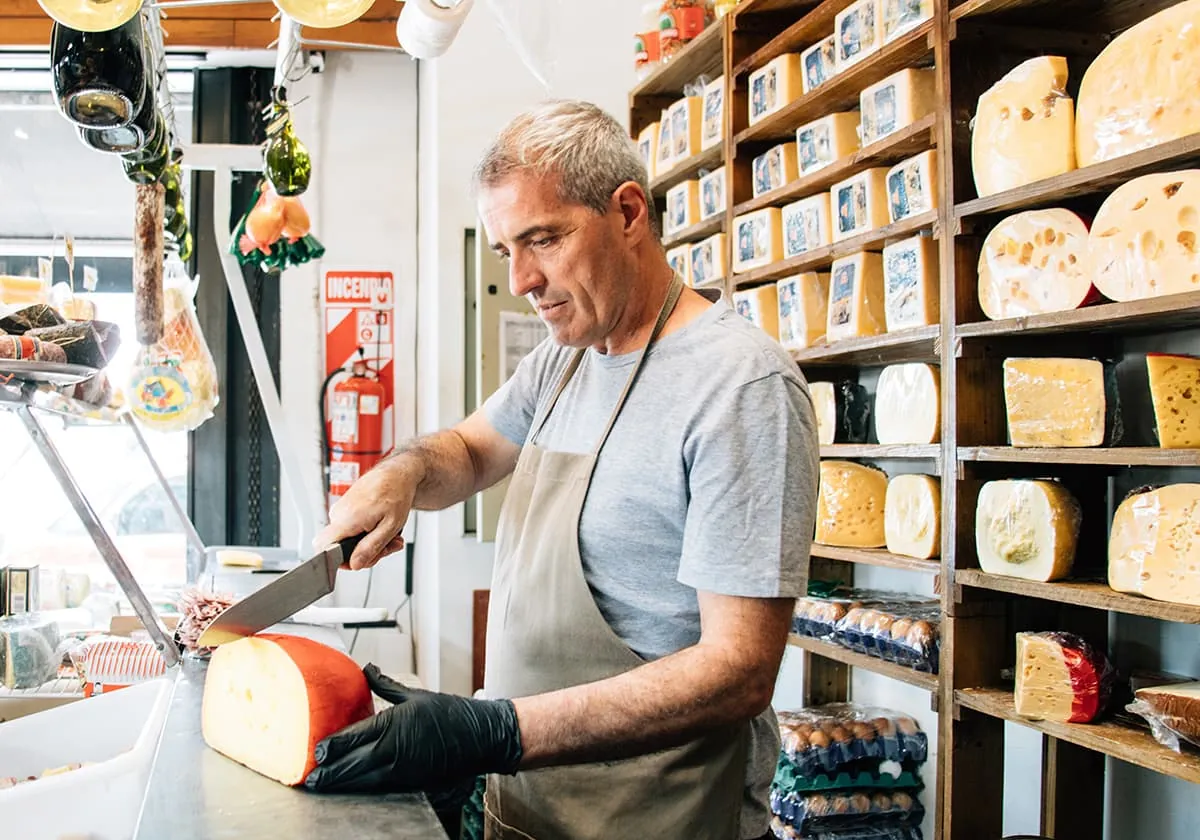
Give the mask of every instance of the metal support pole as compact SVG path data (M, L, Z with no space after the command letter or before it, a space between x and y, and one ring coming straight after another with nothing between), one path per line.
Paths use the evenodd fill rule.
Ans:
M126 413L123 418L125 422L132 431L136 439L146 456L156 477L166 493L170 503L184 529L185 535L189 544L201 555L205 553L206 546L172 490L166 477L153 455L138 425L131 414Z

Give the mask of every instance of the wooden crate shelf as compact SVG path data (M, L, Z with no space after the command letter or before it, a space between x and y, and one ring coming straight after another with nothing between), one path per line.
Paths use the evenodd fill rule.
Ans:
M734 14L737 19L747 19L759 15L776 14L786 12L802 13L817 5L820 0L743 0L735 9Z
M671 248L686 242L695 242L719 232L723 229L725 220L724 215L717 215L682 230L670 236L664 237L663 241L664 247Z
M820 450L821 458L856 458L940 460L941 450L940 445L912 445L848 444L823 445Z
M787 53L798 53L825 37L833 31L836 15L852 4L855 0L824 0L811 11L795 23L787 27L765 45L737 64L734 68L734 76L745 75L765 65L776 58Z
M1200 467L1200 449L1166 449L1154 447L1066 448L1048 448L989 446L974 447L958 447L958 460L965 461L1011 463L1036 463L1078 465L1168 467Z
M864 549L835 546L813 543L811 550L812 556L841 562L933 574L938 574L941 569L940 559L922 559L893 554L882 549Z
M874 336L849 339L799 350L791 350L791 356L801 367L825 365L838 366L852 365L868 367L907 361L936 361L938 357L938 344L939 326L928 326Z
M961 338L981 338L1012 335L1040 335L1085 332L1112 332L1128 334L1138 334L1179 329L1200 328L1200 291L1127 302L1099 304L1074 310L1040 314L1008 319L961 324L956 329L956 335Z
M664 64L636 86L631 93L631 99L654 95L673 95L681 98L684 87L703 74L713 79L723 73L723 35L725 28L719 21L707 27L701 35L683 47L671 60Z
M651 194L656 197L664 197L668 190L682 182L699 177L700 173L705 170L713 171L724 164L724 149L718 145L704 151L699 154L679 163L662 175L656 177L651 183Z
M830 660L885 676L931 692L938 691L938 675L919 671L881 659L859 653L832 643L792 633L789 637L789 644Z

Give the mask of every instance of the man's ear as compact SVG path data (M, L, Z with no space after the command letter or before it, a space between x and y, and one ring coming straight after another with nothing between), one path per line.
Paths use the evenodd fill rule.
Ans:
M623 231L626 237L642 238L651 230L650 215L654 210L649 198L640 185L632 181L627 181L619 186L613 193L614 208L620 212L623 220Z

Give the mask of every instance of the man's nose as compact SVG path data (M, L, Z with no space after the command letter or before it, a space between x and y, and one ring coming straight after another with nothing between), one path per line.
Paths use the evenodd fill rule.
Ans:
M534 260L522 253L513 253L510 259L509 277L511 294L517 297L525 297L542 287L545 283L545 279Z

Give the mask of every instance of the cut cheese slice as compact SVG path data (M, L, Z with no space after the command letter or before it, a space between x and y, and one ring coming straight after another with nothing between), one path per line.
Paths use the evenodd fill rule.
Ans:
M637 143L639 153L645 163L649 179L653 180L656 176L656 167L660 122L653 122L639 133Z
M698 287L708 285L721 281L726 277L727 253L726 237L724 233L718 233L690 246L689 264L691 275L691 285Z
M879 548L886 544L884 519L888 479L886 473L876 468L847 461L825 460L820 463L818 505L816 520L816 542L827 545L866 548Z
M1159 601L1200 606L1200 484L1181 483L1130 494L1119 505L1113 519L1108 548L1108 581L1113 590L1141 595Z
M783 249L782 221L780 208L766 208L737 217L734 222L735 237L733 258L734 272L743 272L768 265L782 259Z
M859 150L858 130L859 126L859 114L853 111L830 114L800 127L796 133L800 173L814 172L839 160L849 157Z
M702 149L701 143L703 124L703 96L687 96L671 105L667 112L667 118L671 124L671 165L674 166L700 153Z
M704 87L702 96L703 102L703 121L701 133L701 149L706 150L721 143L724 133L725 104L724 99L724 79L722 75Z
M830 194L825 192L792 203L783 207L781 212L785 238L784 245L784 258L793 257L805 252L831 244L832 240L832 223L830 209Z
M906 68L863 90L860 97L861 145L865 147L922 119L933 112L937 105L936 75L933 69Z
M981 309L988 318L996 320L1078 308L1098 299L1088 271L1088 228L1081 218L1069 210L1055 208L1023 212L1007 217L990 231L983 244L978 263L978 297Z
M702 221L725 212L726 206L726 186L725 167L721 167L700 177L700 215Z
M738 291L733 294L733 301L736 311L756 326L778 341L779 337L779 307L776 284L768 284L756 288Z
M1177 748L1179 737L1200 747L1200 682L1190 682L1140 688L1135 691L1135 708L1130 708L1151 722L1157 740L1172 749ZM1160 732L1164 727L1167 732Z
M1057 481L1014 479L986 482L980 491L976 507L975 527L976 549L981 569L986 573L1045 582L1066 578L1072 569L1081 520L1081 508L1072 494Z
M239 549L219 549L215 552L219 565L229 567L262 568L264 563L261 553Z
M1111 692L1112 670L1105 657L1079 637L1063 632L1039 633L1021 632L1016 636L1016 681L1014 700L1016 714L1026 718L1062 723L1089 723L1103 711Z
M916 327L939 324L940 314L939 291L939 264L937 244L930 236L916 236L886 245L882 253L884 276L886 330L890 332Z
M831 187L831 208L835 213L832 241L837 242L888 225L887 168L878 167L865 170Z
M1200 448L1200 357L1150 353L1147 358L1149 385L1154 412L1157 438L1161 448Z
M755 197L785 186L799 177L796 143L784 143L771 148L763 154L753 159L752 165L753 173L753 193Z
M1010 441L1013 447L1088 447L1104 445L1106 437L1108 376L1100 361L1072 358L1009 358L1004 361L1004 392Z
M1185 0L1151 16L1114 38L1088 67L1081 81L1075 142L1080 166L1111 159L1200 131L1200 106L1195 95L1200 83L1200 0Z
M880 0L858 0L835 16L834 32L836 40L835 65L839 73L860 62L880 49L883 44L883 30L880 18Z
M885 508L885 526L886 546L889 553L923 559L929 559L940 555L940 483L937 478L920 474L894 476L888 484Z
M666 214L664 222L664 230L667 235L672 235L700 222L700 190L698 180L688 180L677 185L668 190L666 196Z
M933 0L881 0L881 14L884 44L890 43L933 17Z
M884 306L882 255L874 252L859 252L834 261L831 272L826 339L831 342L847 338L877 335L886 332L886 319Z
M937 150L928 150L898 164L888 171L886 178L888 197L889 221L895 222L936 209L939 205L939 193L937 179Z
M803 92L807 94L834 76L837 72L836 59L835 36L831 34L800 53L803 70Z
M205 680L201 718L202 735L208 747L253 770L286 785L301 785L316 765L313 750L321 739L374 714L373 695L359 666L345 654L307 638L275 634L261 634L219 646L212 655Z
M978 196L988 196L1075 169L1073 101L1066 95L1067 59L1056 56L1044 56L1029 60L1017 66L979 97L972 133L972 167Z
M776 112L803 95L803 74L800 54L788 53L775 59L749 76L750 97L748 121L750 126Z
M837 382L813 382L809 384L817 425L819 445L825 446L834 444L863 443L867 441L870 413L870 402L865 388L856 382L844 380Z
M787 349L804 349L812 346L824 338L827 319L829 273L806 272L776 281L779 310L779 341Z
M887 366L881 371L876 390L876 433L879 443L884 445L899 444L926 445L940 442L940 371L937 366L921 363L904 363Z
M688 285L692 285L690 261L691 249L688 244L683 244L667 250L666 255L667 260L673 269Z
M1200 290L1200 169L1141 176L1120 186L1103 202L1092 225L1088 245L1091 276L1098 290L1113 301L1127 301Z

